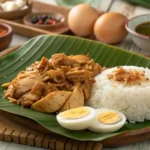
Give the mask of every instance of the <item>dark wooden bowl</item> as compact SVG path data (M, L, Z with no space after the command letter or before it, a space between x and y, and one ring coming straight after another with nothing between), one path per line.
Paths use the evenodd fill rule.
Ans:
M8 47L8 46L11 42L12 41L13 31L11 27L12 26L10 26L6 24L0 23L0 27L7 29L7 33L2 36L0 36L0 51L1 51Z
M1 6L0 9L0 18L4 19L13 20L23 18L28 12L29 14L32 8L32 4L26 4L29 6L27 8L14 11L9 11L7 12L2 10Z
M56 28L59 27L64 24L65 20L65 18L62 14L58 13L50 13L44 12L46 13L42 12L40 13L31 13L27 15L23 18L23 23L30 26L46 30L48 30L52 28ZM43 24L39 25L31 23L31 18L34 16L39 16L40 15L46 15L51 16L55 18L60 20L61 21L57 23L53 25L54 24Z

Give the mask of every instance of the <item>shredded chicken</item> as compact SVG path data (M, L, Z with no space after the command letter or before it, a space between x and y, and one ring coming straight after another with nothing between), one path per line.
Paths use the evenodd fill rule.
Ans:
M66 78L70 81L80 81L78 82L83 81L89 79L90 79L94 76L93 75L90 71L86 70L79 70L75 71L70 71L66 73Z
M75 55L67 56L63 53L53 54L50 60L44 57L39 61L37 61L26 68L26 70L19 73L16 78L15 78L8 84L8 88L5 92L5 97L9 99L11 103L14 102L21 105L25 107L31 107L36 110L40 110L41 107L45 107L47 105L46 109L42 108L41 112L53 112L52 106L56 105L61 104L61 107L56 106L57 109L53 109L59 111L57 110L59 108L61 111L85 105L84 104L85 100L89 99L92 86L95 81L94 77L102 71L101 66L97 63L94 62L94 60L90 59L89 55ZM56 102L61 100L61 95L67 93L65 92L69 92L68 96L66 96L66 101L64 98L62 102ZM56 96L52 96L51 93L59 94ZM57 100L53 98L57 97ZM58 92L61 91L61 94Z
M84 96L83 92L79 86L80 85L76 85L70 97L69 98L65 103L61 109L61 111L69 110L70 109L80 107L84 105Z
M41 76L38 71L22 71L24 72L20 72L15 79L14 78L8 87L8 89L5 93L5 97L13 97L17 99L18 99L25 93L31 90L32 86L34 85L36 81L38 81L42 80Z
M48 70L46 73L47 76L49 80L53 80L51 81L58 83L64 82L65 78L65 75L63 70L59 69L55 70Z
M43 57L37 68L41 73L42 74L46 71L50 69L50 64L48 59L44 57Z
M65 54L61 53L58 54L56 54L52 56L52 64L53 68L57 68L58 67L59 68L61 66L71 66L72 67L77 65L78 64L80 63L76 60L66 56Z
M16 102L19 104L20 104L25 107L29 107L34 103L40 99L39 95L35 94L30 94L32 93L28 92L24 94L23 94L21 98Z

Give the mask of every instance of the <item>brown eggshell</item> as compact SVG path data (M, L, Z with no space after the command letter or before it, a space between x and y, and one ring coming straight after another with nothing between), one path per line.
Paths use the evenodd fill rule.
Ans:
M119 13L113 12L109 12L104 14L98 18L94 25L94 33L95 35L100 41L111 44L119 42L126 37L127 33L126 29L125 28L125 23L127 20L127 18L123 15Z
M99 16L98 12L94 8L89 5L85 4L80 4L72 8L70 12L69 11L68 20L68 24L73 33L74 33L79 36L86 36L90 35L93 31L93 27L95 22Z

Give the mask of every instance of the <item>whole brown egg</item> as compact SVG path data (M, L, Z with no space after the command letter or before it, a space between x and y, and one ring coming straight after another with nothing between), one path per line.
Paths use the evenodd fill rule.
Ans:
M73 33L79 36L84 36L82 37L90 35L93 31L93 27L95 22L99 16L99 15L96 9L87 4L81 4L74 6L70 11L68 17L68 24L70 28Z
M119 13L115 12L109 12L104 14L98 18L94 25L94 33L97 38L98 39L103 42L105 43L112 44L119 42L125 38L127 34L127 32L125 28L125 24L127 20L127 18L123 15Z

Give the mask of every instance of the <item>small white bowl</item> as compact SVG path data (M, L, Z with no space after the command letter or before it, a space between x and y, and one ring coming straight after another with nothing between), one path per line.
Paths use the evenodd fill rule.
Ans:
M146 52L150 52L150 36L147 36L136 32L135 29L137 26L143 23L150 22L150 14L145 14L143 15L137 16L130 19L128 21L125 25L126 28L129 33L131 34L132 38L132 39L136 45L142 49L142 50Z

